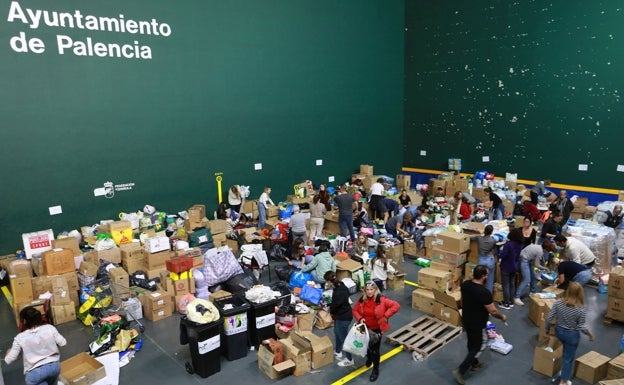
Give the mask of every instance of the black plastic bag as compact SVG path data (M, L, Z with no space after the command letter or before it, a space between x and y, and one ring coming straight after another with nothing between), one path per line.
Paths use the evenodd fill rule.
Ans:
M281 281L289 282L291 274L297 269L293 266L289 265L276 265L274 268L276 273L278 277Z

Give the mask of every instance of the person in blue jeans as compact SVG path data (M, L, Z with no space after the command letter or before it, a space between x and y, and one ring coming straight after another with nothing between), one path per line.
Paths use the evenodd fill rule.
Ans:
M583 286L589 282L592 278L592 274L591 269L589 269L584 265L577 263L573 261L564 261L559 264L558 268L558 277L556 282L559 288L566 289L570 282L576 282Z
M492 237L493 229L493 225L486 225L483 235L470 237L472 239L476 239L478 246L478 265L486 266L491 273L489 273L485 285L486 288L492 295L493 291L493 286L495 275L495 258L494 256L496 248L496 239Z
M514 304L520 306L524 306L524 303L521 299L524 289L530 284L530 292L533 293L536 291L536 279L533 264L539 269L550 272L549 268L541 265L541 259L544 253L555 251L555 245L549 240L545 240L541 245L532 244L524 248L520 253L520 269L522 276L522 280L518 287L514 297Z
M578 282L570 282L563 298L556 301L549 313L546 320L543 338L549 338L551 323L556 317L555 335L561 342L563 346L563 359L560 382L560 385L571 385L570 379L572 375L576 351L580 340L580 333L586 334L591 342L594 340L594 336L589 329L586 320L586 310L584 306L584 289Z
M271 190L271 186L266 186L258 201L258 211L259 215L258 222L258 230L263 230L265 226L267 217L266 210L269 204L274 206L274 204L270 197Z
M327 271L324 276L325 281L333 287L332 296L332 300L329 305L330 313L334 321L335 344L334 349L334 357L339 360L337 364L342 367L354 366L354 362L351 353L341 351L353 318L351 306L349 302L350 293L342 281L338 280L335 272Z
M347 193L345 185L341 185L339 194L334 199L334 201L338 207L339 212L338 222L342 237L346 237L348 231L352 242L354 242L356 238L353 223L353 211L357 209L357 205L354 198L353 194Z

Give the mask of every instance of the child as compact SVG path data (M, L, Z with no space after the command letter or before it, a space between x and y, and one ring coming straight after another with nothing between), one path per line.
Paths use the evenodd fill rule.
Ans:
M397 271L394 268L386 258L385 253L385 247L380 244L377 248L376 254L374 258L370 260L369 266L371 271L371 279L376 283L379 288L380 293L385 289L388 273L393 274Z

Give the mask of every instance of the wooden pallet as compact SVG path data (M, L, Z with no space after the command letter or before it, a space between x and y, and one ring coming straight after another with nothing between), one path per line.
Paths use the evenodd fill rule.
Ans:
M462 333L462 327L454 326L442 321L428 315L424 315L386 336L386 342L395 345L404 345L406 348L415 352L413 356L415 360L423 360L450 342Z
M606 324L610 325L614 323L618 325L620 325L624 324L624 321L622 321L608 317L605 316L603 323Z

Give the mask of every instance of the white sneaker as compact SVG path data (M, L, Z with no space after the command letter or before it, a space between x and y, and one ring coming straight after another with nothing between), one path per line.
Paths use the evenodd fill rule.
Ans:
M334 357L339 360L343 358L342 352L338 353L334 352Z
M514 298L514 304L520 306L524 306L524 302L519 298Z
M342 361L338 362L338 366L343 367L349 367L354 365L354 361L353 359L349 360L345 358Z

